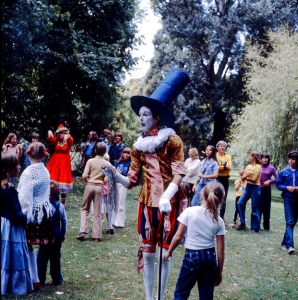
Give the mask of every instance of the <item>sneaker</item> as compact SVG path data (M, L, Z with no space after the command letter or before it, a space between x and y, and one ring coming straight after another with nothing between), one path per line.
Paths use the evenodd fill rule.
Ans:
M245 224L242 224L242 223L236 227L236 230L240 231L241 230L245 230L246 228Z
M288 251L287 247L283 245L282 248L283 251Z
M290 254L291 254L295 252L295 249L293 247L289 247L287 251L289 255Z
M232 223L228 225L230 226L228 227L232 228L236 228L237 227L237 223Z

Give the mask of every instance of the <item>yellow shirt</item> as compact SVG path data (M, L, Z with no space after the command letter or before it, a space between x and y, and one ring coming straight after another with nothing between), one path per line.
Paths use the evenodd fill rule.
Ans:
M234 184L235 185L236 197L241 196L246 185L246 181L242 182L241 183L241 184L238 190L236 190L236 186L238 186L240 181L241 180L237 179Z
M232 169L232 163L231 158L228 154L220 155L218 154L220 153L216 153L216 159L218 163L219 167L218 176L229 176ZM224 165L226 162L228 165L229 166L225 168Z
M245 169L245 171L250 172L251 172L251 176L250 174L248 178L247 176L247 183L254 185L260 185L260 179L262 171L261 166L258 164L254 165L248 165ZM259 173L259 175L256 181L257 182L252 182L248 179L255 177L254 176L255 173Z

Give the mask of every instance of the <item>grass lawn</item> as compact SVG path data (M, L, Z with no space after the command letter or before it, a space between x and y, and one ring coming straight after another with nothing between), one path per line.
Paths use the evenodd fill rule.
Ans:
M91 236L83 241L79 241L75 238L79 231L80 213L79 209L82 201L84 186L80 180L75 180L75 188L68 194L67 205L68 224L67 239L62 248L62 270L64 281L62 285L57 287L51 285L51 279L49 273L47 279L47 285L38 292L30 295L15 297L10 296L0 297L4 299L106 299L122 300L127 299L145 299L142 274L137 274L137 252L140 244L136 230L136 222L137 196L140 191L139 187L129 191L127 201L127 220L125 229L117 229L114 236L104 234L102 242L98 243L93 242ZM262 231L258 234L253 234L248 231L238 232L233 229L227 228L226 241L226 255L222 285L216 288L214 299L239 299L243 300L278 299L287 299L298 300L298 227L295 228L295 236L297 253L290 255L281 250L280 244L283 236L285 225L282 203L273 201L271 215L271 230L267 232ZM174 252L171 271L165 299L173 299L173 293L182 261L184 250L180 245ZM231 223L232 219L235 195L232 181L236 178L231 177L231 185L227 202L226 221ZM246 205L247 227L250 221L250 205ZM194 288L189 299L197 299L197 290ZM107 221L103 221L103 230L105 233Z

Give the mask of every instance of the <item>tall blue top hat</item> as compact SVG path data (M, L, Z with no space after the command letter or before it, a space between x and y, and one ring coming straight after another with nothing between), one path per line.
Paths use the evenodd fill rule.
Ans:
M160 83L156 90L152 93L150 97L142 96L135 96L131 97L131 107L138 116L140 108L144 106L149 108L153 111L160 117L159 126L173 127L175 119L174 115L168 108L171 104L174 101L187 85L190 81L188 75L184 72L178 69L172 69L167 75L164 80Z

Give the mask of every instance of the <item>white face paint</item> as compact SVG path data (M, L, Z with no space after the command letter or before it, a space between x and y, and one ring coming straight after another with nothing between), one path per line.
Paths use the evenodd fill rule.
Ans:
M157 124L159 120L159 117L153 118L152 111L148 108L144 106L140 108L139 114L139 118L142 128L143 131L149 131L155 128L157 128Z

